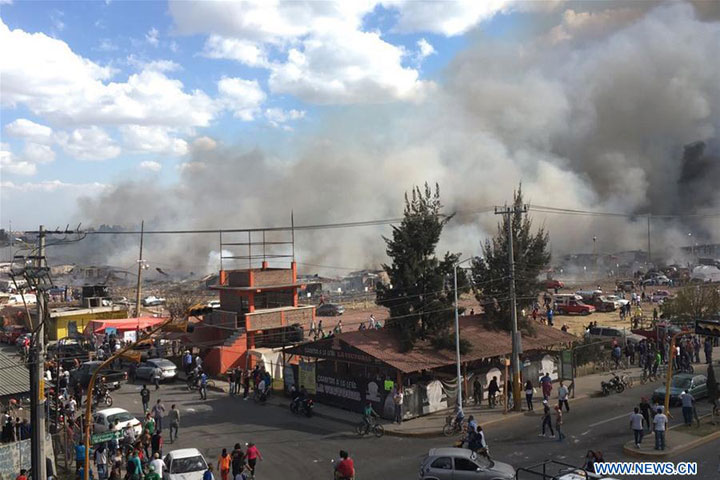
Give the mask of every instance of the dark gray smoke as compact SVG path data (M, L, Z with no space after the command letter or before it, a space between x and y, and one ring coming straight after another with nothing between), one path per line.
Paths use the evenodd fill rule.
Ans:
M105 195L82 201L79 218L87 224L136 224L144 217L147 228L202 228L288 225L291 209L299 225L394 217L401 215L403 193L417 183L438 181L447 211L462 211L445 230L442 247L477 255L481 241L495 230L495 215L472 213L508 201L520 181L530 203L559 207L656 215L720 212L717 136L720 125L720 62L716 61L720 36L720 24L713 8L698 11L689 4L676 3L628 8L567 12L547 29L526 32L512 40L485 37L481 34L439 75L436 92L422 105L355 107L327 113L316 132L295 140L293 154L250 149L239 143L194 151L177 184L165 188L149 182L124 182ZM646 220L535 214L535 220L547 224L554 252L592 251L592 237L596 235L599 252L646 248ZM352 268L376 265L385 259L381 233L388 233L388 227L300 232L296 254L303 262ZM162 236L147 240L148 257L162 264L183 266L195 271L216 269L218 240L212 236ZM685 244L689 228L700 241L719 241L720 219L657 219L653 224L653 250ZM121 247L107 250L113 264L132 264L137 254L137 238Z

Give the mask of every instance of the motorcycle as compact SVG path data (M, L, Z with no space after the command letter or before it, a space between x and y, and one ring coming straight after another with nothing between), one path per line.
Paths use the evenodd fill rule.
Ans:
M101 386L97 388L93 395L93 403L96 405L104 405L107 407L111 407L113 403L113 400L110 394L109 390L105 385L101 385Z
M609 395L613 390L617 393L622 393L625 389L625 385L621 378L617 374L612 374L612 378L606 382L601 380L601 386L602 394L605 396Z
M302 400L298 399L291 402L290 406L290 410L294 413L299 414L303 414L308 418L312 417L312 414L314 406L314 400L307 398Z

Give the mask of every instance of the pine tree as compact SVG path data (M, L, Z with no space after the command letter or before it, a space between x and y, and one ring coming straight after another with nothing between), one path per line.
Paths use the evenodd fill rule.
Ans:
M530 309L543 289L543 285L539 277L549 264L551 256L548 250L549 237L543 226L532 234L532 220L527 216L517 211L510 215L504 215L493 238L486 241L483 247L483 258L473 259L472 276L476 296L491 323L505 330L512 330L510 296L507 225L510 219L513 238L513 250L515 262L515 282L517 297L517 308L519 313L522 309ZM523 202L521 185L514 194L513 206L522 208ZM527 321L518 314L518 328L532 330Z
M388 308L391 313L386 325L393 330L400 340L404 351L411 350L417 340L447 336L449 325L454 316L453 265L458 261L460 253L452 254L447 252L441 261L435 255L435 250L444 226L454 215L442 215L438 185L433 192L426 182L423 191L418 187L413 188L411 200L406 193L404 217L399 226L393 226L392 239L383 237L387 245L387 254L392 260L392 265L382 265L390 280L390 286L378 286L377 303ZM459 291L467 290L467 280L459 270L458 279Z

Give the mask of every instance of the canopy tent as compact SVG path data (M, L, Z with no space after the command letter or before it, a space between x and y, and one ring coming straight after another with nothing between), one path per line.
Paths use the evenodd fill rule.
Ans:
M86 334L101 334L105 333L106 329L110 328L114 329L118 332L131 331L139 329L141 330L158 325L166 320L166 318L158 317L142 317L138 318L115 319L101 320L93 320L86 325L84 332Z

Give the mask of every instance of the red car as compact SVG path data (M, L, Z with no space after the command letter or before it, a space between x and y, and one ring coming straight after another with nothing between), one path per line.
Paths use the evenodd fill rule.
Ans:
M549 290L556 289L564 288L565 284L561 281L552 279L548 279L545 284L545 288Z
M16 341L22 334L27 333L27 329L23 326L19 325L6 325L3 329L2 333L0 333L0 341L4 343L14 344Z

